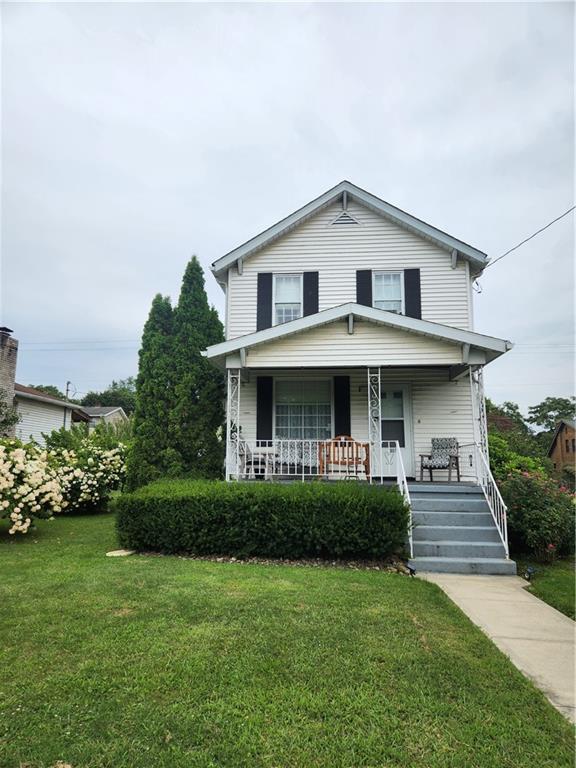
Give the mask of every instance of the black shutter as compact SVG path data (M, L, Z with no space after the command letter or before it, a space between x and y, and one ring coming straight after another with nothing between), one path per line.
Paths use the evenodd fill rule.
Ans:
M346 435L351 435L350 398L350 376L334 376L334 424L335 436Z
M372 270L356 270L356 303L362 305L372 307Z
M415 318L421 318L421 299L420 276L420 269L406 269L404 272L404 289L405 315Z
M303 315L306 316L318 313L318 306L319 272L304 272L303 277Z
M269 376L257 376L257 397L256 420L256 436L257 440L272 440L273 436L272 432L273 418L273 377Z
M258 331L268 328L272 326L272 291L273 277L272 273L258 273L257 292L257 322L256 326Z

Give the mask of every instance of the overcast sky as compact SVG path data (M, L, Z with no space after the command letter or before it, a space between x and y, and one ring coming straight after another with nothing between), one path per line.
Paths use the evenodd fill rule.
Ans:
M136 373L138 341L155 292L177 296L185 263L194 252L205 267L209 298L222 312L223 296L207 269L212 261L345 178L495 257L571 206L574 198L574 6L568 3L460 4L8 4L2 7L2 320L21 342L17 378L23 384L54 384L63 389L68 378L80 394ZM568 396L573 390L574 214L485 272L475 304L476 330L515 341L516 349L486 368L487 394L498 402L511 398L524 409L550 395Z

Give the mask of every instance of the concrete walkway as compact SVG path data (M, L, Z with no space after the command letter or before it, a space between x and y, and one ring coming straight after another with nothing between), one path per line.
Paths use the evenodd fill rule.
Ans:
M421 577L440 586L471 620L487 634L500 650L504 652L518 668L541 689L553 705L572 721L576 723L575 636L576 624L570 619L525 590L526 581L516 576L494 576L429 573L420 573Z

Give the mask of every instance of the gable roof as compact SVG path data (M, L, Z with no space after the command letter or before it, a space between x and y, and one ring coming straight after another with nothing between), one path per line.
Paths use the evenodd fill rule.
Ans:
M547 453L547 456L550 457L556 444L557 439L560 433L563 426L567 426L575 430L576 430L576 420L567 419L560 420L555 429L550 446Z
M446 325L435 323L353 303L346 303L314 314L210 346L202 354L208 358L214 360L258 345L263 344L352 316L359 319L458 344L466 344L486 351L488 361L492 360L511 349L513 344L509 341Z
M215 261L212 265L212 272L218 277L221 273L240 259L244 259L286 233L338 199L342 199L345 206L346 200L352 199L381 215L433 242L450 252L456 251L458 255L470 261L475 274L479 274L486 266L489 260L485 253L419 219L345 180L288 216Z
M127 418L125 412L121 406L84 406L83 408L91 417L96 416L107 416L119 411L122 412L123 416Z

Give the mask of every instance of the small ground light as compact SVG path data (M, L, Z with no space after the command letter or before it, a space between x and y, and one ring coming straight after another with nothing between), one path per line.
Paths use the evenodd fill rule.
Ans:
M411 577L414 577L416 574L416 569L408 565L407 567Z
M536 572L535 568L531 566L528 566L524 574L524 578L528 581L530 582L531 581L533 576Z

